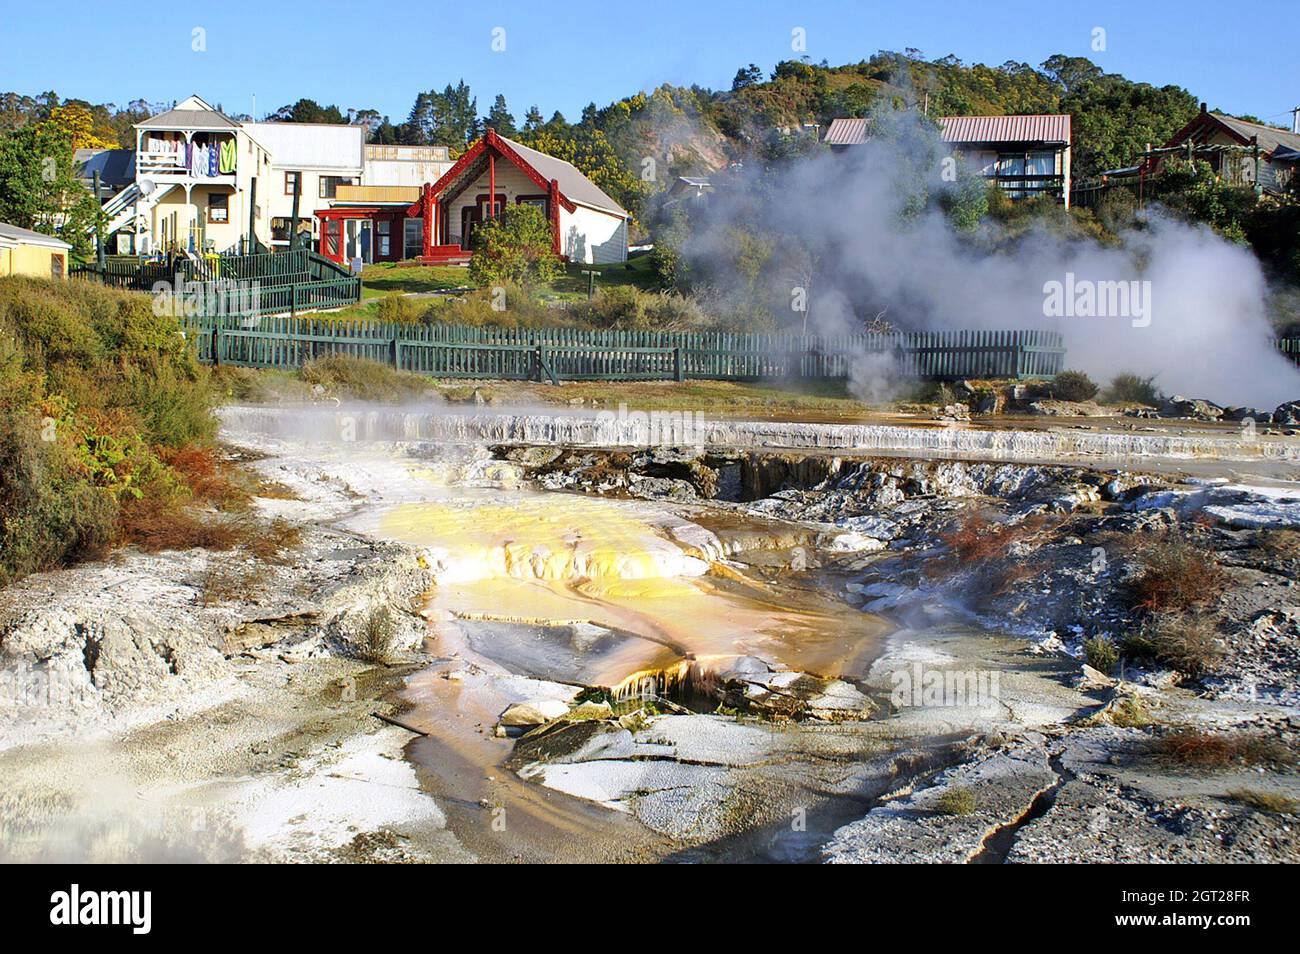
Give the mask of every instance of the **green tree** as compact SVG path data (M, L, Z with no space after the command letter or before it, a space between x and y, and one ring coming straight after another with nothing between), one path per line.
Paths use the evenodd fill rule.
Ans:
M525 145L552 156L570 162L602 190L626 208L637 208L645 186L629 169L614 149L603 132L597 129L586 130L579 127L571 127L565 137L543 128L532 134L525 133L522 139Z
M554 252L551 228L541 210L533 205L515 205L506 207L501 217L488 220L476 228L473 242L475 251L469 267L470 279L481 285L517 284L525 286L552 281L560 272L560 259Z
M491 127L499 134L508 138L514 137L517 133L514 116L510 113L504 95L498 94L495 98L493 105L483 123L485 127Z
M292 104L281 107L274 115L275 119L282 122L342 124L348 122L342 111L335 105L324 106L311 99L303 98Z
M73 245L73 257L84 261L94 248L93 229L102 214L96 200L82 185L76 175L73 158L73 132L56 119L28 124L0 136L0 221L61 237Z

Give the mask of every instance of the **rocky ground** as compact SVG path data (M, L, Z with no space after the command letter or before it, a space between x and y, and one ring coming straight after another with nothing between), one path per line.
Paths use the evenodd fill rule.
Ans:
M817 553L822 565L842 573L844 599L902 623L858 690L880 700L917 659L939 671L998 670L1002 677L995 705L892 706L882 699L883 720L853 724L853 770L801 778L799 789L854 791L863 801L863 817L838 827L819 850L829 861L1255 861L1300 859L1296 833L1300 728L1300 595L1300 493L1291 490L1072 467L762 453L605 452L501 447L497 455L523 465L543 486L712 504L862 537L849 554ZM655 732L631 733L613 729L593 756L589 727L575 750L524 769L552 784L615 804L629 796L670 800L671 818L699 824L699 810L673 800L698 799L720 773L737 775L745 745L729 747L731 762L701 755L679 740L657 751ZM1162 658L1119 658L1106 674L1086 665L1085 643L1100 638L1117 647L1150 615L1134 607L1132 588L1148 548L1184 538L1222 571L1196 612L1213 631L1213 665L1187 673ZM1164 736L1179 732L1276 743L1266 760L1185 764L1151 755ZM955 552L960 528L973 519L1004 541L988 552ZM930 754L919 773L872 761L870 746L917 759L916 738ZM1008 646L969 633L962 621L1022 638ZM645 768L656 752L693 774ZM970 793L969 804L946 805L950 792ZM780 746L758 746L764 765ZM939 756L933 743L942 737L952 746ZM775 759L788 779L791 760Z
M442 444L377 445L362 468L348 454L247 437L241 453L298 499L258 501L264 512L305 526L301 551L281 562L199 551L135 554L27 579L0 592L3 852L14 860L80 857L341 860L731 859L865 861L1296 861L1300 684L1300 496L1291 485L1050 465L727 448L611 450L506 443L451 452ZM469 623L417 615L434 570L418 551L346 530L366 507L403 500L413 469L438 480L644 500L704 527L731 527L716 564L781 587L808 587L890 620L890 634L861 670L833 680L743 656L679 693L622 699L516 672L478 652ZM1176 536L1220 568L1194 619L1212 634L1204 665L1179 667L1132 638L1155 615L1133 604L1149 547ZM583 648L608 635L578 626L561 637ZM1244 742L1224 756L1200 757L1206 739ZM1099 640L1117 649L1113 665L1085 649ZM1169 741L1200 740L1190 756ZM422 733L380 722L376 711Z

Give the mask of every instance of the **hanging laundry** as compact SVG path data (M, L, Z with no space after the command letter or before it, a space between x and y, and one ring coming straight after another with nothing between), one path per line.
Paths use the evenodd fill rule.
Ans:
M219 161L219 172L224 175L236 174L237 147L235 140L231 139L227 139L221 143Z
M215 144L208 147L208 159L207 176L214 177L218 175L218 150Z

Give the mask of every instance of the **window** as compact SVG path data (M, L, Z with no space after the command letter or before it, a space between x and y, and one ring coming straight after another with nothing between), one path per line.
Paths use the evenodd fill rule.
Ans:
M543 195L521 195L516 198L517 205L532 205L538 208L542 213L545 218L547 214L548 198Z
M213 223L227 223L229 219L229 195L213 193L208 196L208 222Z
M285 171L285 195L294 195L299 193L301 182L301 173L294 171Z
M391 220L380 219L376 221L376 227L378 238L378 247L377 252L378 256L385 258L391 257Z
M54 279L60 279L64 277L65 267L65 259L63 255L58 253L51 254L51 277Z
M356 184L355 179L350 177L330 176L320 176L318 182L318 197L324 199L331 199L336 198L337 192L338 185L352 185Z
M414 258L423 253L423 218L418 217L414 218L405 218L403 229L404 246L403 258L408 259Z

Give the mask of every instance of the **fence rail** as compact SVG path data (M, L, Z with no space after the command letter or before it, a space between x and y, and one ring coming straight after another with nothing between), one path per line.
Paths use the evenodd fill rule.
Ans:
M291 368L328 355L345 355L382 362L403 370L444 378L543 380L746 380L792 378L846 378L851 374L894 373L925 378L1050 378L1061 370L1064 354L1062 335L1052 331L966 331L824 336L711 332L694 333L571 329L484 328L450 325L414 325L361 321L342 322L312 318L185 318L186 333L197 345L200 360L256 367Z
M1300 338L1290 338L1288 339L1276 339L1275 344L1279 351L1292 362L1300 366Z

